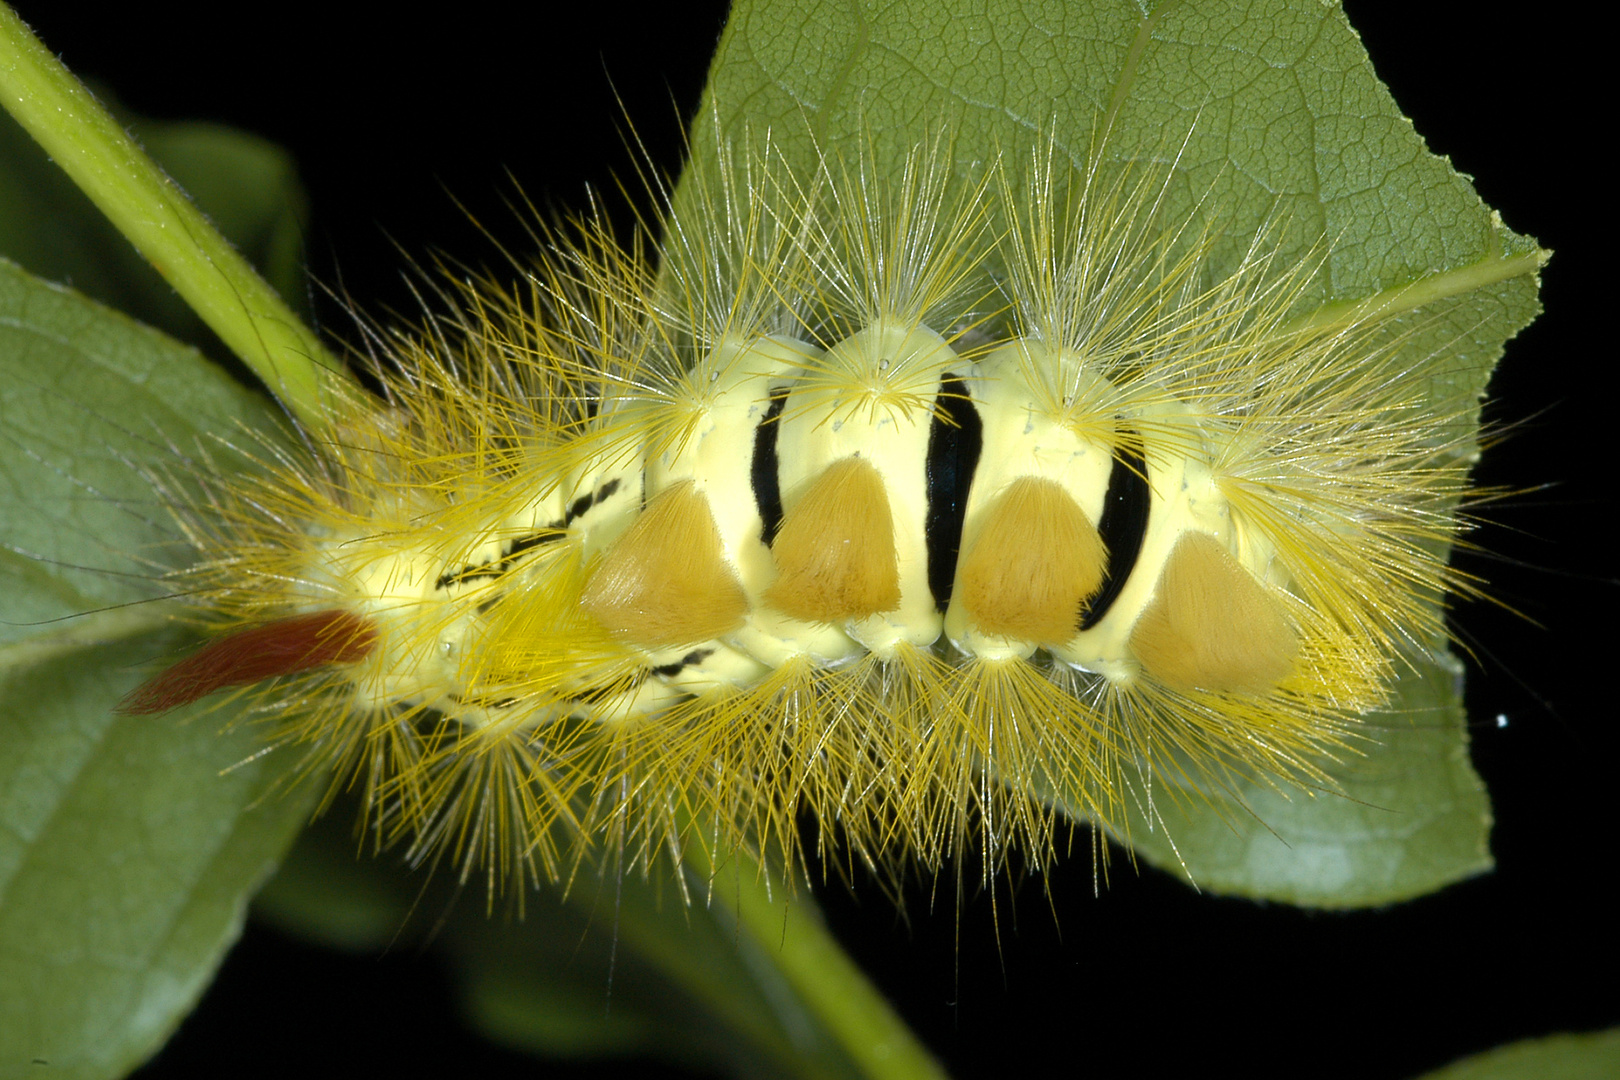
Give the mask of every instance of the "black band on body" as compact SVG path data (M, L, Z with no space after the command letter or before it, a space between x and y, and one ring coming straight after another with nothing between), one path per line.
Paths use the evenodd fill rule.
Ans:
M779 419L789 394L785 389L772 394L770 405L755 432L750 478L752 492L761 521L761 541L769 548L782 525L783 509L781 498L777 447L780 428Z
M695 666L700 664L717 650L710 648L708 649L698 649L687 653L680 660L670 663L653 667L647 669L648 673L655 676L672 677L677 675L686 668Z
M522 555L535 548L561 539L570 525L594 506L603 503L620 489L621 480L613 479L594 492L580 496L567 509L563 518L527 535L515 538L504 545L499 560L464 567L441 575L435 582L436 591L482 578L499 578L514 567Z
M1134 432L1122 428L1120 433L1126 440L1115 450L1098 531L1108 553L1103 581L1097 593L1081 606L1077 630L1090 630L1098 624L1118 597L1139 558L1150 516L1151 496L1145 459Z
M944 612L950 601L960 549L966 504L983 446L982 422L962 377L947 373L942 381L931 423L925 461L926 504L925 535L928 583L938 611Z

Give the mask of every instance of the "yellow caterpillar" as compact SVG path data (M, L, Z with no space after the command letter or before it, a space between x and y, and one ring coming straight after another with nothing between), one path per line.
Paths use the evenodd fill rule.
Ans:
M621 250L598 221L553 236L541 266L517 290L477 281L415 333L390 334L378 370L390 408L349 407L328 438L305 432L306 453L254 450L263 465L177 513L200 558L176 578L221 636L131 695L126 711L155 712L233 685L256 684L260 711L282 718L281 738L362 783L377 827L423 859L449 852L460 870L553 877L599 842L641 864L693 841L799 858L799 811L839 826L853 856L879 867L938 866L976 838L988 873L1014 847L1036 867L1052 856L1053 796L1119 828L1124 804L1164 773L1215 785L1248 774L1328 784L1318 758L1355 740L1356 716L1383 703L1403 645L1439 633L1438 599L1466 585L1443 564L1466 488L1466 445L1426 398L1429 355L1407 355L1384 322L1413 306L1397 293L1324 319L1299 315L1325 251L1288 256L1287 220L1271 223L1224 274L1208 271L1220 227L1163 219L1164 169L1053 166L1053 154L990 166L972 183L956 182L941 138L894 176L828 155L807 175L765 148L729 148L699 212L670 227L659 272Z

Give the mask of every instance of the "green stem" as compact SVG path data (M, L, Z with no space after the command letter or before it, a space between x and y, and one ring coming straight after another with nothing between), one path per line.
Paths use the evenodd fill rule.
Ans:
M770 957L807 1007L871 1080L945 1080L946 1074L828 931L813 904L804 898L794 898L786 887L772 891L760 870L739 853L713 872L710 902L721 904L733 913L739 927ZM687 852L699 860L707 859L696 843Z
M331 421L351 384L317 338L87 90L33 34L9 6L0 0L0 95L6 108L213 330L304 423L319 426Z

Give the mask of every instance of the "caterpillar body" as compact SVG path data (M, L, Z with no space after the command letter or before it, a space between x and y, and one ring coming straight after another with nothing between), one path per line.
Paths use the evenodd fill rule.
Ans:
M695 839L799 859L801 810L838 827L851 856L875 866L940 865L976 839L988 872L1014 849L1036 867L1054 854L1054 796L1109 826L1165 772L1217 785L1240 773L1331 786L1319 763L1357 740L1356 716L1382 704L1403 648L1440 634L1439 599L1469 584L1444 565L1467 487L1466 447L1425 393L1429 356L1406 356L1388 321L1413 306L1396 295L1325 320L1300 317L1324 251L1285 256L1287 221L1274 222L1223 272L1209 270L1220 228L1161 219L1163 170L1054 166L1052 153L960 183L941 139L892 179L829 155L807 176L765 150L729 151L697 214L670 221L657 269L621 249L595 219L552 237L541 264L517 288L477 279L416 332L373 332L388 409L347 404L327 434L248 451L261 466L176 511L200 558L177 576L218 636L129 697L125 710L150 713L240 685L342 783L359 779L379 833L424 859L448 854L462 872L554 878L598 844L642 865Z

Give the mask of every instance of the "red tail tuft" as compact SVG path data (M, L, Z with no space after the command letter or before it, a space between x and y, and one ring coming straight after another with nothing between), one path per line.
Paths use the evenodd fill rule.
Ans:
M127 715L154 714L194 702L220 689L257 682L274 676L298 673L329 664L358 662L374 651L379 635L374 622L341 610L329 610L277 620L266 625L239 630L211 642L138 687L123 699L116 711Z

